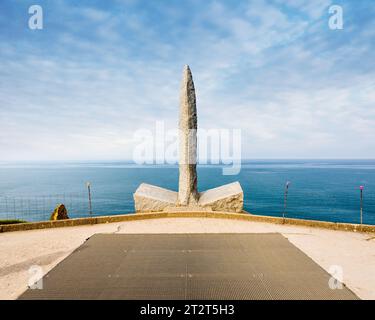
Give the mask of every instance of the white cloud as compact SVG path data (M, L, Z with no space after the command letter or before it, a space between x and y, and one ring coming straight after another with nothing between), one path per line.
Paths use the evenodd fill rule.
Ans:
M367 75L356 69L356 62L366 57L372 48L364 33L357 37L355 47L350 43L340 45L339 50L332 46L318 23L330 1L280 1L284 6L276 6L267 1L250 1L242 7L225 6L223 2L213 2L208 9L192 11L189 26L185 24L183 12L170 8L169 13L175 29L163 30L163 34L144 17L144 12L109 13L95 8L79 8L73 14L67 10L64 14L85 16L84 27L91 22L94 27L87 33L78 20L64 30L58 30L47 48L24 39L10 44L1 44L0 80L3 84L0 88L0 160L20 159L93 159L130 158L134 147L133 134L136 129L153 127L156 120L165 120L169 129L177 126L179 85L183 63L191 64L198 95L199 127L204 128L242 128L244 143L243 157L263 158L307 157L375 157L374 74L370 60ZM287 7L293 7L303 15L291 15Z
M82 18L87 18L97 23L99 23L107 19L110 15L109 13L104 11L89 7L84 7L86 8L81 8L79 9L79 13L84 17Z

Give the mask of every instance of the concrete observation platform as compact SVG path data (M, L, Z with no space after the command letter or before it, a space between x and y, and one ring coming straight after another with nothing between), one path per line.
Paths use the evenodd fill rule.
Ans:
M103 218L100 224L79 225L83 221L77 221L78 225L67 226L58 222L53 228L18 231L0 233L0 299L17 299L27 290L31 267L39 266L42 276L51 275L66 276L57 272L66 263L80 257L78 249L93 254L89 246L97 247L98 257L92 264L88 261L74 268L69 277L75 281L79 278L82 283L89 280L85 279L86 274L95 275L96 262L100 264L100 272L90 285L98 288L103 285L104 277L113 279L108 284L118 283L119 287L136 285L122 280L113 281L114 276L120 277L125 275L114 271L115 264L123 271L137 264L135 260L126 260L133 257L138 259L149 251L148 247L156 250L151 260L143 260L138 266L143 273L145 269L153 270L153 275L163 273L172 275L175 266L167 255L174 250L167 244L176 241L176 234L182 234L184 238L198 234L205 237L193 246L189 239L178 241L186 247L179 252L178 263L185 262L191 272L178 272L187 279L198 271L209 279L209 272L224 286L229 285L219 281L222 276L241 274L251 279L256 286L262 285L262 290L268 290L269 282L259 282L259 271L273 281L273 289L284 283L292 287L296 285L284 268L290 268L290 275L295 271L298 280L304 270L308 279L308 271L313 269L313 278L317 275L316 268L321 268L319 284L328 289L327 275L333 272L332 267L340 268L342 274L335 274L359 299L375 299L375 233L361 233L356 228L337 230L327 229L323 223L298 225L290 221L290 224L280 224L274 219L263 217L261 221L254 220L261 218L250 215L234 214L237 219L228 219L229 215L206 213L207 217L189 215L185 212L169 214L136 214L129 216ZM156 234L172 239L166 243L160 241L138 241L135 253L123 243L120 236L141 235L145 238ZM243 252L254 252L253 255L240 256L238 242L228 239L228 244L222 240L236 234L251 234L247 249L243 247ZM187 252L196 250L198 244L207 254L202 260L202 267L199 271L196 262L200 255L184 256ZM304 260L296 265L282 259L285 252L301 251L297 256L297 261ZM236 297L245 297L246 290L237 282L238 293ZM124 251L117 259L114 253L121 248L130 252L127 258ZM267 241L268 234L278 234L278 241ZM273 294L264 298L280 299L276 289ZM108 241L99 244L96 239L108 237ZM308 294L299 292L298 299L307 298ZM217 235L219 240L217 248L213 247ZM52 289L47 279L45 290ZM263 291L257 297L265 296ZM233 269L229 264L233 259ZM228 250L234 253L225 254ZM240 261L244 258L250 260ZM343 293L330 293L340 295Z
M333 290L329 285L331 276L311 259L293 245L283 235L276 234L114 234L97 234L93 236L43 278L43 290L28 290L19 298L24 299L129 299L156 300L233 299L260 300L279 299L357 299L356 295L344 286L341 290Z

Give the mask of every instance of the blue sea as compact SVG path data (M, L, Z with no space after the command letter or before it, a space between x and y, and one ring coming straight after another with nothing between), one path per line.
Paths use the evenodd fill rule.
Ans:
M360 185L364 185L363 202L363 223L375 225L375 160L251 160L243 162L240 174L233 176L222 175L222 166L216 165L198 166L198 186L201 191L235 181L239 181L244 191L244 209L250 213L259 215L282 216L284 205L284 191L286 181L290 181L286 213L287 217L328 221L360 223ZM133 194L140 183L145 182L177 191L178 175L178 166L156 165L141 166L126 162L117 161L91 162L0 163L0 219L11 219L16 218L28 221L37 221L49 219L51 212L58 203L65 203L70 217L83 217L90 216L86 183L91 182L92 204L92 215L116 215L134 212Z

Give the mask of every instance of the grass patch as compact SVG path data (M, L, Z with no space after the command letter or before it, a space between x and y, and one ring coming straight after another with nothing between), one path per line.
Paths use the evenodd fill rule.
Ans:
M16 224L22 223L26 223L27 221L15 219L13 220L0 220L0 225Z

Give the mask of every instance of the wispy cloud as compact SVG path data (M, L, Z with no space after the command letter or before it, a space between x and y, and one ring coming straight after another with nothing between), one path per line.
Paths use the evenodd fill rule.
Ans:
M192 67L198 98L199 126L207 128L241 128L243 132L243 157L304 158L375 157L375 72L373 18L375 11L370 0L363 0L360 5L346 0L337 1L344 7L345 29L333 31L328 28L328 7L332 1L278 0L268 1L260 0L235 2L219 1L138 1L132 0L96 1L39 1L45 12L44 30L32 31L27 28L28 3L5 0L0 3L0 160L25 159L109 159L130 158L134 147L133 132L140 128L153 128L156 120L165 120L168 127L176 127L178 117L178 92L182 66L187 63Z

